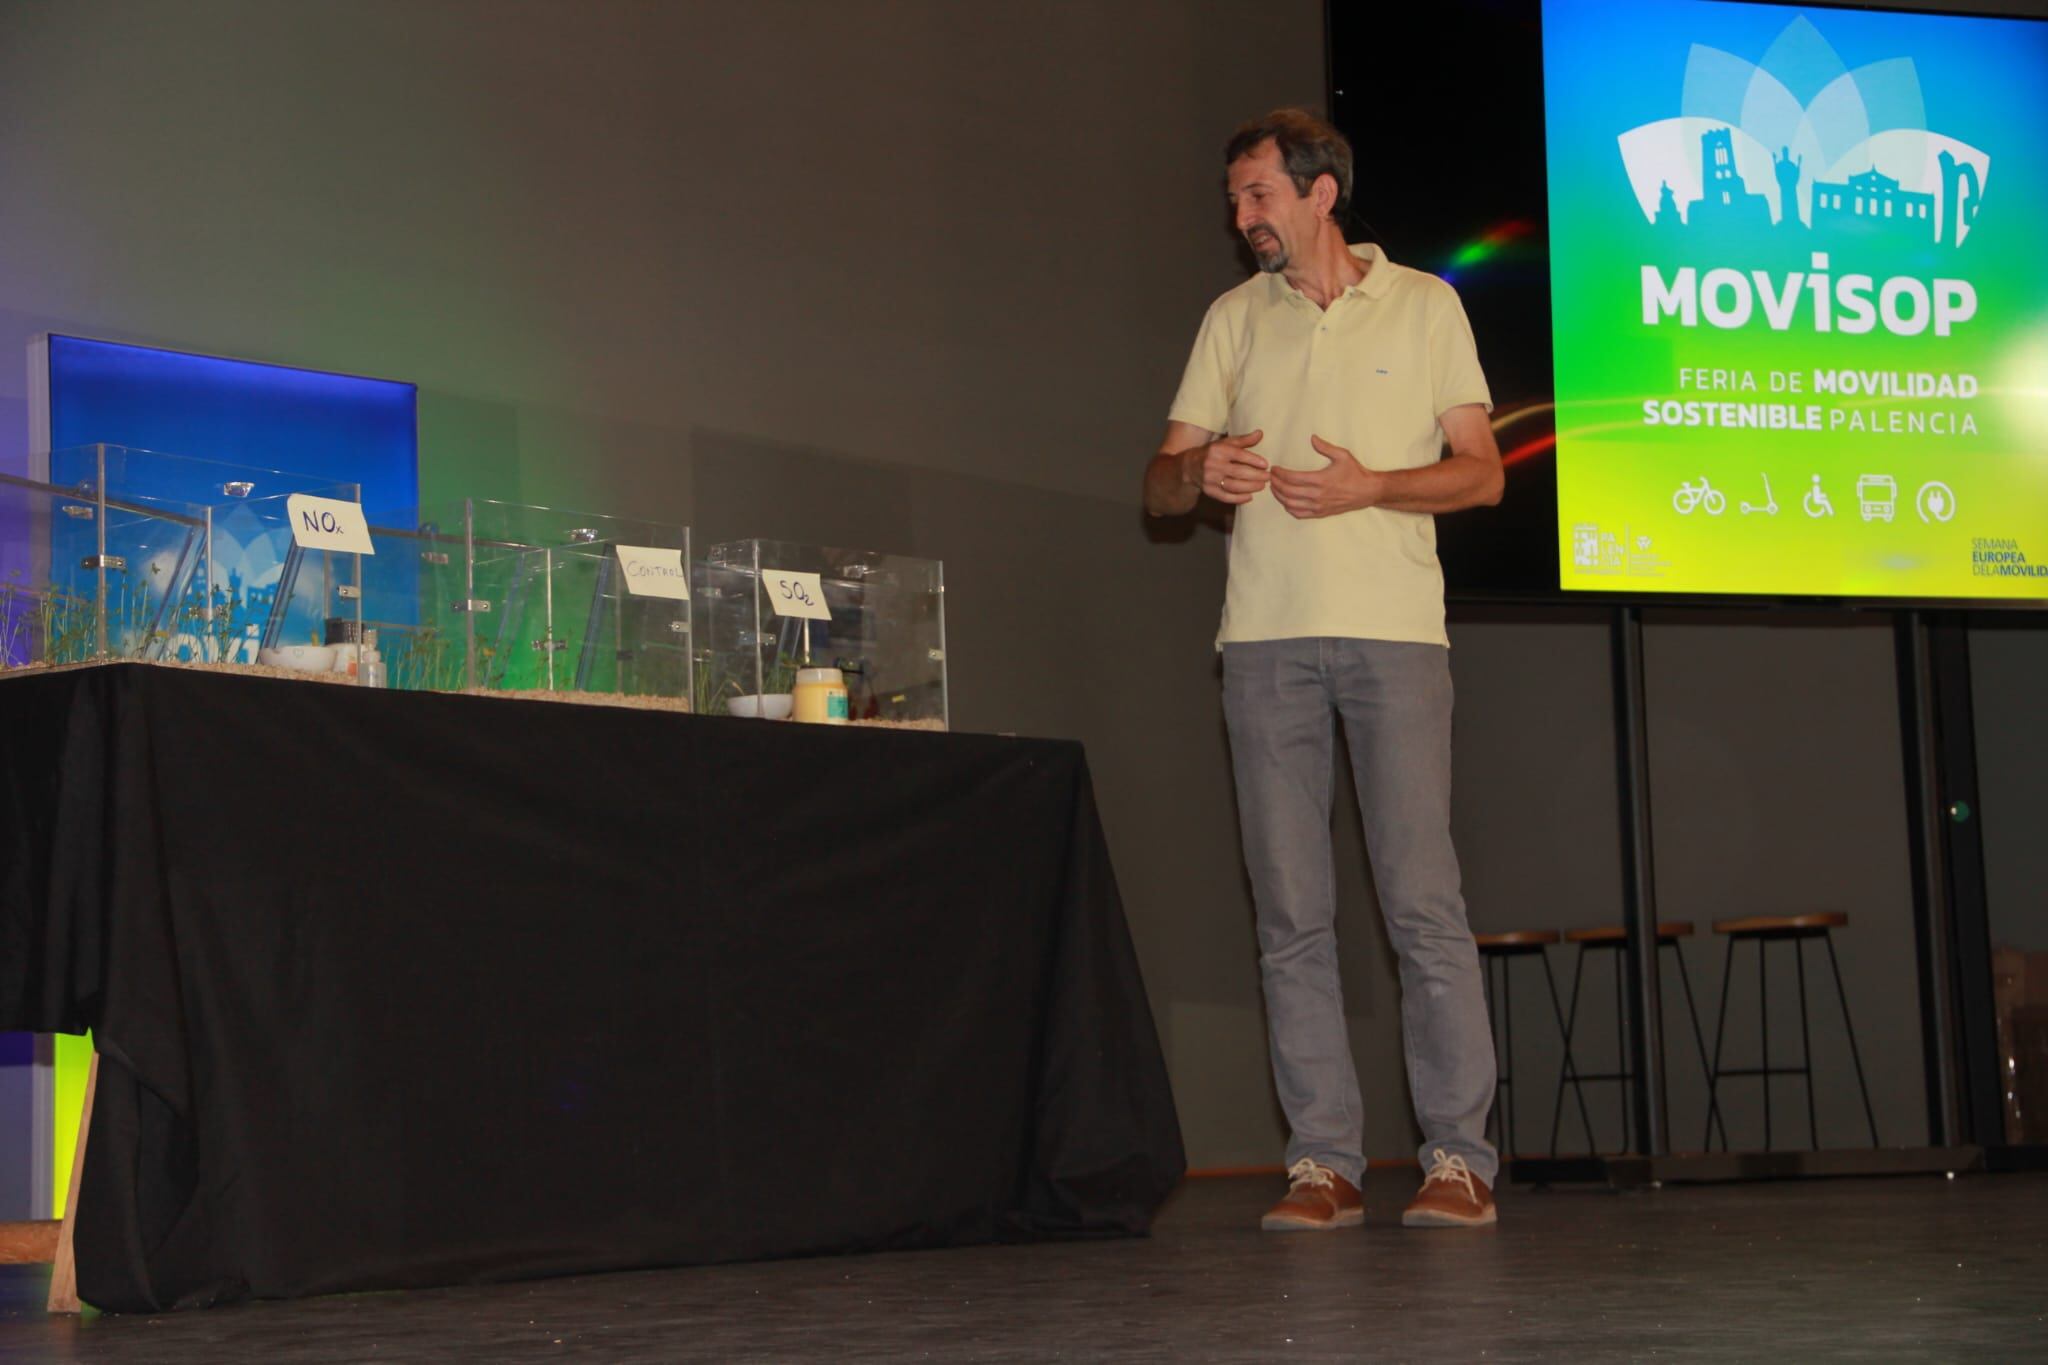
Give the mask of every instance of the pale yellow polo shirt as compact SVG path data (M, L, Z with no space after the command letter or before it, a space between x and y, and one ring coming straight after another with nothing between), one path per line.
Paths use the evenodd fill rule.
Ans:
M1169 418L1222 434L1265 433L1255 450L1278 468L1322 469L1329 463L1309 445L1311 433L1348 450L1371 469L1402 469L1430 465L1442 456L1441 413L1463 404L1492 405L1467 319L1453 287L1434 276L1395 264L1369 243L1349 248L1371 268L1323 311L1279 275L1259 273L1215 300L1204 318ZM1236 510L1219 643L1324 636L1448 644L1433 516L1372 508L1320 519L1296 520L1266 488Z

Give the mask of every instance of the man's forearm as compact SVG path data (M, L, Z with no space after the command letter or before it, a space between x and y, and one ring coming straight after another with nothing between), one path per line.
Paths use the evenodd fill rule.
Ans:
M1195 507L1201 496L1201 488L1187 480L1186 451L1162 451L1154 457L1146 470L1144 484L1144 500L1146 511L1152 516L1170 516L1186 514Z
M1373 505L1394 511L1434 514L1449 513L1475 506L1498 504L1504 487L1504 474L1497 460L1455 454L1434 464L1418 468L1381 472L1382 492Z

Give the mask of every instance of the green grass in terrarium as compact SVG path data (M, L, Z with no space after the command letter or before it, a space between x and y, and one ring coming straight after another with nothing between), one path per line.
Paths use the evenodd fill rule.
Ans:
M406 630L380 629L378 649L384 661L388 686L405 690L457 690L463 686L463 649L459 634L453 639L438 626L424 626Z

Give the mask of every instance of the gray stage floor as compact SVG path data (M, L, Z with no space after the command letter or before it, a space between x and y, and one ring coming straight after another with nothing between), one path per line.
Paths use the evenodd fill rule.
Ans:
M1622 1195L1586 1190L1508 1193L1497 1230L1406 1232L1396 1223L1413 1171L1370 1178L1368 1226L1334 1234L1261 1235L1255 1219L1278 1183L1243 1179L1192 1182L1173 1199L1151 1240L966 1250L697 1268L395 1294L359 1295L152 1317L44 1318L40 1309L47 1268L0 1267L0 1358L12 1361L604 1360L608 1361L1113 1360L2039 1360L2048 1359L2048 1176L1978 1176L1673 1188Z

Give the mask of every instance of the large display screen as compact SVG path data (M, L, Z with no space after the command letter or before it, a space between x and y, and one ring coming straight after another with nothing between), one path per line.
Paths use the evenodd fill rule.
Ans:
M346 375L53 334L38 340L31 350L31 441L39 454L104 443L358 484L371 519L412 516L418 503L417 390L411 383Z
M2048 600L2048 115L2048 23L1698 0L1542 0L1559 577L1565 590L1923 600Z

